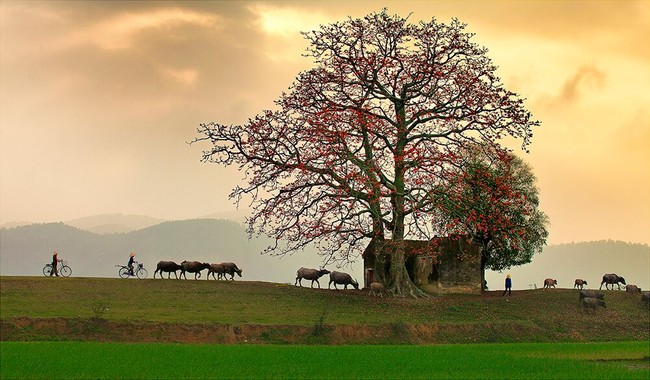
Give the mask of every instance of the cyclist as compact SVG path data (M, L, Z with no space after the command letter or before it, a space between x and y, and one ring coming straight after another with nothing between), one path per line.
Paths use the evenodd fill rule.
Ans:
M134 266L133 268L135 253L131 252L133 253L130 253L129 260L127 265L129 269L129 275L132 276L134 275Z
M59 262L63 260L58 259L58 252L56 251L54 251L52 259L52 269L50 273L50 276L55 275L58 277L59 276L57 267Z

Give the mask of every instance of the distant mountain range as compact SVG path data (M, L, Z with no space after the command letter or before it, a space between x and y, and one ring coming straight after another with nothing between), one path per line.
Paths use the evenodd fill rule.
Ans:
M124 214L115 213L111 214L103 214L84 217L67 221L63 221L64 224L98 234L104 234L127 233L153 226L164 222L168 220L142 215ZM217 212L202 216L196 219L220 219L243 223L248 211L247 209L234 210ZM0 228L7 229L30 225L35 223L25 222L11 222L1 225Z
M184 260L194 260L213 263L231 261L237 263L243 270L244 279L278 282L293 282L296 270L301 266L319 267L322 259L313 251L301 252L282 258L259 254L270 243L268 239L248 239L244 226L236 222L212 219L197 219L162 223L132 232L101 235L61 223L36 224L0 230L0 275L42 275L42 267L51 260L52 252L57 250L61 259L66 260L73 270L73 276L94 277L117 277L117 265L125 265L130 252L136 252L136 260L144 263L152 277L156 263L161 260L172 260L179 263Z
M76 219L65 222L65 224L84 230L100 234L124 233L146 228L166 221L163 219L139 215L109 214L90 216Z
M161 260L194 260L214 263L228 261L236 262L244 270L242 279L286 283L293 283L296 270L302 266L316 268L322 264L322 259L313 248L281 258L259 254L271 241L264 238L249 239L242 224L234 221L210 218L178 221L162 221L148 217L115 214L74 220L69 223L36 224L0 229L0 275L42 275L41 269L49 261L54 250L73 268L73 276L94 277L117 277L117 264L125 265L130 252L135 252L137 260L143 262L152 277L157 262ZM490 289L501 289L506 272L512 274L514 290L541 287L545 277L558 279L558 287L571 288L576 277L587 280L590 288L598 288L603 273L616 273L644 289L650 289L650 246L616 241L598 241L547 246L543 253L535 256L532 263L499 273L488 271L486 277ZM360 261L352 267L342 269L362 281L362 265Z

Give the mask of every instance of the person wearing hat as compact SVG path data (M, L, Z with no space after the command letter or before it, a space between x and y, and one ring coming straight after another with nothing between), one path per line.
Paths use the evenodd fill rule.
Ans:
M54 251L52 259L52 269L50 273L50 276L55 275L58 277L59 277L58 270L58 262L62 261L58 259L58 252L56 251Z
M512 282L510 274L509 273L506 277L505 282L505 289L502 295L503 296L505 296L507 292L509 296L511 293Z
M134 275L134 266L133 268L135 253L131 252L133 253L130 253L129 260L127 265L129 268L129 275L132 276Z

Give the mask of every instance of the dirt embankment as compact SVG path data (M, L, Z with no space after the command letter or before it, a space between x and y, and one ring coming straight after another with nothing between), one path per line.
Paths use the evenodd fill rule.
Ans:
M535 341L598 341L600 337L582 329L554 329L534 324L511 323L453 324L423 324L397 323L377 325L330 325L326 324L310 326L245 324L236 325L218 324L191 324L161 323L145 321L123 322L94 318L36 318L18 317L0 321L0 340L21 341L62 340L112 342L145 342L227 344L412 344L469 343ZM636 336L620 336L622 340L648 340L650 335L642 322ZM516 337L527 337L521 340Z

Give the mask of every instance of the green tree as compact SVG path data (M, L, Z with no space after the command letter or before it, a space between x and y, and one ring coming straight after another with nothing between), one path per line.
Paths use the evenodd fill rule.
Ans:
M531 262L534 254L540 252L546 243L548 218L539 208L539 198L536 179L530 166L520 158L505 150L490 147L472 146L460 153L445 174L445 181L437 186L437 216L440 230L450 233L470 235L482 248L481 269L501 270Z

